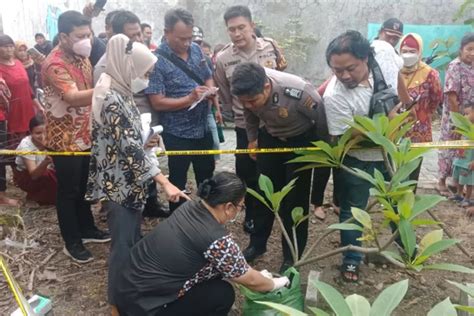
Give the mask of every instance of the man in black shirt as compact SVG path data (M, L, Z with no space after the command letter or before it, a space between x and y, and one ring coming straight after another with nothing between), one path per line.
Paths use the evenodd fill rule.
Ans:
M46 39L43 33L37 33L35 36L35 40L37 44L34 47L40 52L44 55L46 56L50 53L53 48L51 41L47 40Z

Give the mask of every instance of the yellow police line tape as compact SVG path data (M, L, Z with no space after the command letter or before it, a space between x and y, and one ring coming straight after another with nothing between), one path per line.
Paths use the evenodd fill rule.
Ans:
M157 156L178 156L201 155L214 155L237 154L264 154L283 153L303 151L318 151L322 149L315 147L297 147L295 148L268 148L246 149L230 149L208 150L187 150L167 151L157 152ZM459 140L457 141L440 141L436 142L414 143L410 146L413 148L442 149L465 149L474 148L474 141L466 140ZM38 155L61 156L85 156L90 155L90 152L72 152L34 151L1 150L0 150L0 155Z
M30 307L28 302L21 292L21 290L7 266L7 265L2 255L0 255L0 268L13 294L15 299L18 304L23 315L26 316L31 315L31 307Z

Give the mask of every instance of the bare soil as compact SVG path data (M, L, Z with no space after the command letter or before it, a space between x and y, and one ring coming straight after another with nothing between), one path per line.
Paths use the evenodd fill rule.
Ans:
M87 244L88 249L93 253L95 260L85 265L75 264L62 253L63 246L59 231L54 207L25 207L20 208L26 229L7 229L3 227L0 231L0 241L7 237L23 243L25 237L28 242L35 241L39 244L34 248L20 249L1 245L0 250L25 295L40 294L50 297L53 302L55 315L109 315L109 308L106 299L108 244ZM357 284L349 284L342 282L337 268L341 258L336 256L302 268L303 283L310 269L322 270L322 280L335 286L346 295L357 293L373 301L382 288L400 280L409 279L410 284L408 293L394 315L425 315L433 305L449 296L455 303L458 299L459 291L445 281L450 280L461 282L474 282L473 276L447 272L433 271L425 271L418 273L405 271L392 266L368 265L361 265L361 282ZM455 238L463 240L463 244L472 254L474 245L471 241L473 237L473 222L465 217L464 210L449 202L443 202L435 208L435 212ZM281 261L281 245L279 231L276 227L269 241L267 253L252 264L257 268L278 271ZM3 276L0 276L0 315L9 315L17 306ZM435 262L448 262L473 267L472 261L465 256L458 248L453 247L436 258ZM309 244L317 238L329 224L337 222L337 217L331 210L327 209L328 216L323 223L311 218ZM339 234L335 233L322 243L316 251L317 255L336 248L339 244ZM243 249L247 246L248 236L244 234L240 223L229 227ZM239 293L231 315L240 315L240 309L243 299ZM158 223L156 220L145 220L143 224L144 234ZM25 195L16 188L9 188L9 192L21 199ZM95 210L96 221L100 228L106 229L106 224L101 220ZM2 209L0 213L16 213L14 209ZM423 228L421 236L434 228Z

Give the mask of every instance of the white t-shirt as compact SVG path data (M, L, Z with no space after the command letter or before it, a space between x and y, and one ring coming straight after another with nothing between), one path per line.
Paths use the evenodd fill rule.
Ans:
M37 166L47 157L43 155L20 155L16 157L15 161L17 170L22 171L26 170L27 169L23 159L25 159L35 161ZM32 141L31 136L26 136L28 137L23 138L16 150L21 151L40 151Z
M400 70L403 68L403 60L401 56L399 56L394 47L389 43L385 41L379 40L374 40L371 45L373 47L375 54L375 58L381 69L386 83L397 91L398 85L398 78Z
M370 73L369 80L370 86L366 86L359 84L356 88L350 89L346 88L335 76L333 76L325 91L323 97L327 119L329 134L333 136L341 136L350 126L345 122L353 122L354 115L361 116L369 116L370 100L373 94L373 77ZM363 161L379 161L383 160L383 156L381 150L377 149L366 149L362 150L352 150L347 154Z

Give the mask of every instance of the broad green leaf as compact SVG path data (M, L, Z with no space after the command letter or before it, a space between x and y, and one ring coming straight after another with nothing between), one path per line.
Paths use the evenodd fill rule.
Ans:
M298 178L293 178L288 184L283 187L281 191L274 193L271 198L270 201L275 211L279 211L280 207L282 201L294 187L296 182Z
M414 252L416 245L416 237L415 232L410 222L404 219L401 219L399 223L399 230L401 239L405 250L409 257L411 258Z
M408 280L404 280L391 285L384 290L376 299L372 305L372 308L370 312L370 316L390 316L395 309L400 303L405 295L408 289Z
M374 132L370 132L366 134L370 139L372 141L376 144L379 145L392 156L397 152L397 149L394 143L384 136Z
M474 289L463 284L452 281L447 280L447 282L457 287L461 290L469 295L469 296L474 297Z
M304 216L304 211L302 207L296 207L292 210L291 215L293 220L293 224L296 225Z
M367 181L373 185L376 186L377 184L376 180L368 173L362 170L356 168L352 168L353 171L356 172L359 177Z
M413 224L411 225L416 226L428 226L439 225L443 223L441 222L440 222L432 220L426 219L416 219L410 222Z
M266 198L271 201L271 198L274 192L274 189L273 184L270 178L267 176L263 174L261 174L258 179L259 187L265 194Z
M300 224L309 219L309 217L311 216L307 215L303 217L296 223L296 227L298 227Z
M415 196L413 192L406 193L408 194L403 195L402 199L398 202L398 207L399 213L402 217L406 219L410 218L415 199Z
M270 302L259 301L255 301L256 303L268 306L280 312L285 316L308 316L308 314L302 312L288 306L276 303Z
M267 202L264 197L254 190L250 188L247 188L247 192L257 199L258 200L263 204L271 211L273 211L269 204Z
M384 251L380 253L384 256L385 256L389 257L398 261L402 263L404 261L400 254L395 252L389 251Z
M351 212L354 218L366 228L371 229L372 229L372 221L370 215L365 211L358 208L352 207L351 210Z
M351 316L351 311L344 298L335 288L330 285L320 281L315 281L314 286L318 289L325 300L332 309L335 312L336 316Z
M320 309L315 307L306 307L313 313L314 313L315 316L330 316L330 314L329 314L323 310Z
M392 137L395 132L399 130L402 125L403 125L405 120L409 115L411 113L407 112L401 113L403 114L398 115L389 122L388 129L388 136L392 141L393 139Z
M349 126L350 126L358 130L364 134L368 132L375 132L376 130L373 120L367 117L363 116L354 116L353 118L354 122L347 122Z
M426 148L412 148L411 150L404 155L405 162L411 161L416 159L422 156L431 150L432 149Z
M422 269L429 270L439 270L464 273L473 274L474 274L474 270L460 265L454 264L440 263L442 264L433 264L428 266L424 266L424 268Z
M332 157L332 147L327 143L323 141L319 141L312 143L319 148L327 154Z
M447 249L456 244L460 242L460 240L448 239L444 239L446 240L441 240L430 245L425 249L421 252L420 256L425 256L430 257Z
M427 316L457 316L457 314L456 310L448 297L445 300L441 302L436 305L428 312Z
M428 233L424 236L420 242L419 247L420 252L422 252L429 246L437 242L442 240L443 236L443 230L441 229L439 230L435 230Z
M400 216L392 210L393 211L386 210L388 211L383 211L384 217L389 220L396 223L399 223L400 219Z
M363 231L363 228L360 226L356 224L350 223L341 223L337 224L333 224L326 228L328 229L347 230L354 230Z
M455 305L454 305L457 310L465 311L471 314L474 314L474 307L467 306Z
M356 294L352 294L354 295L347 296L345 300L352 312L352 316L365 316L369 315L371 308L369 301L364 297Z
M294 158L294 159L288 161L287 163L318 163L324 165L329 165L333 164L333 163L330 158L326 155L320 154L322 155L306 155Z
M407 180L411 173L417 169L421 162L421 159L416 159L412 161L411 161L406 164L405 164L397 170L391 180L391 183L396 184L404 181Z
M384 190L381 191L385 192L386 185L385 184L385 179L383 175L379 170L375 169L374 172L374 178L376 181L378 189L379 188Z
M411 221L412 220L421 214L435 206L442 201L446 200L447 199L443 197L438 195L417 195L415 199L415 203L412 210L412 215L409 220Z

